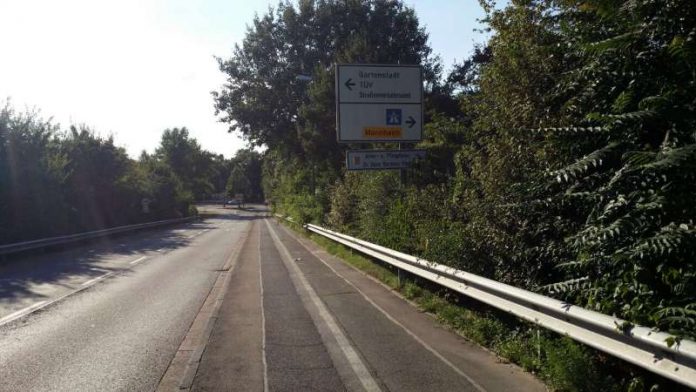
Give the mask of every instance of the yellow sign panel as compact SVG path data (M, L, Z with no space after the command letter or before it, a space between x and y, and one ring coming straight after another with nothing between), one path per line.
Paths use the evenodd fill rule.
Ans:
M402 137L402 127L375 126L373 127L367 127L363 128L363 136L366 138L398 138Z

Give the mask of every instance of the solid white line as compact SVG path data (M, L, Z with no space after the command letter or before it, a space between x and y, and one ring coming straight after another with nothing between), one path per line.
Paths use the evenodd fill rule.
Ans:
M371 299L361 290L354 284L338 272L324 260L322 258L299 241L311 254L312 254L325 265L335 274L356 290L364 299L383 314L388 319L401 328L409 335L420 344L453 370L458 374L464 378L478 390L482 392L486 392L486 389L484 388L442 355L405 326L393 317Z
M381 391L379 386L348 339L340 328L335 320L302 273L298 266L292 261L293 259L289 251L281 241L268 221L264 220L277 247L285 257L287 262L286 264L292 271L316 308L322 320L335 339L339 347L359 380L366 391L370 392L377 391Z
M130 262L128 263L132 265L133 265L138 263L146 259L147 257L148 256L143 256L139 258Z
M259 272L260 292L261 311L262 333L262 356L263 368L264 388L264 392L269 392L268 379L268 369L266 357L266 332L264 307L263 305L264 301L263 278L261 260L261 246L260 225L258 225L259 236L258 253Z
M166 249L164 248L159 248L161 249L157 249L156 252L162 252Z
M38 308L45 304L48 301L40 301L30 306L20 310L12 313L0 319L0 325L4 324L20 317L24 315L29 313L37 308Z

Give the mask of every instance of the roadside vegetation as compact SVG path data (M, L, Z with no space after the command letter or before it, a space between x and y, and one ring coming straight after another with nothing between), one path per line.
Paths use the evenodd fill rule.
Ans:
M429 46L428 36L414 11L399 1L285 1L252 21L244 41L229 59L220 59L220 67L229 80L215 95L217 109L235 130L254 144L265 146L263 169L264 190L274 209L301 222L313 222L439 263L445 264L688 338L696 339L696 202L696 9L690 0L624 1L592 0L513 0L502 8L487 0L480 1L487 16L482 22L491 37L447 74ZM344 150L368 145L338 145L335 140L334 63L421 64L425 73L426 138L415 147L427 149L427 159L401 177L398 172L345 172ZM561 390L592 390L614 374L619 390L657 389L661 382L625 365L607 366L606 357L565 339L543 334L547 360L568 361L568 375L577 381L551 383ZM528 347L506 346L495 339L480 340L526 368ZM499 335L537 336L530 326L519 323ZM462 329L477 322L462 316ZM493 322L480 331L497 329ZM372 145L368 147L392 148L396 145ZM546 367L541 373L562 372Z
M100 136L89 128L72 126L65 130L33 113L18 113L7 103L0 111L0 244L16 242L137 223L188 216L196 213L193 201L207 200L216 195L243 193L253 200L263 199L257 188L251 188L247 183L260 183L260 162L257 177L240 184L228 185L232 174L248 166L250 161L259 162L259 154L253 151L243 150L230 160L201 149L196 140L190 137L186 128L167 129L163 132L160 145L153 154L142 153L138 160L131 159L123 148L115 146L113 138Z

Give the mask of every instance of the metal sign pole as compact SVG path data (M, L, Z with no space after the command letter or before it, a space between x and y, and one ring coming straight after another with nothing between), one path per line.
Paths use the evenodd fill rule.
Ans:
M400 168L400 184L402 188L403 188L406 183L406 170L402 168L401 170ZM402 144L403 143L399 143L398 146L398 150L402 150L403 149Z

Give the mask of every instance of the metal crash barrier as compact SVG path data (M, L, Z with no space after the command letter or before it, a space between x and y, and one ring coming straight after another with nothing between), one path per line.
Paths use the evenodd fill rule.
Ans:
M179 223L188 222L193 220L197 217L182 218L158 221L132 225L120 226L112 228L61 236L47 238L4 245L0 245L0 255L4 255L65 244L103 237L115 234L131 231Z
M669 347L668 343L672 335L641 326L623 327L629 323L624 320L587 309L460 270L435 263L308 223L304 228L312 232L335 241L357 251L415 275L514 315L522 319L571 338L584 344L692 388L696 388L696 342L682 339ZM275 214L280 218L287 219L281 215Z

